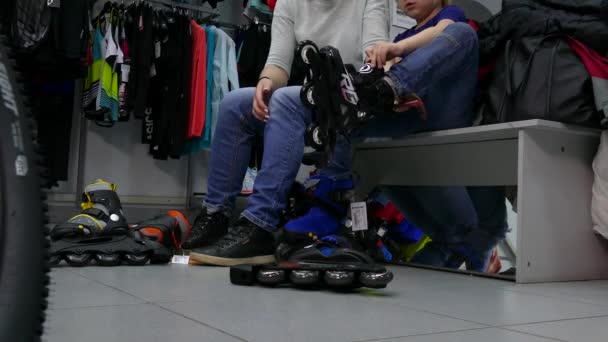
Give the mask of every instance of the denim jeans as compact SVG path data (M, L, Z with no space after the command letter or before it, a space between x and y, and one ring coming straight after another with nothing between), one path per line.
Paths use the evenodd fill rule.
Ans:
M254 190L242 215L262 228L271 231L276 231L281 211L286 207L287 195L299 169L303 155L305 130L313 120L313 112L300 101L300 87L286 87L274 91L269 103L269 119L266 124L258 120L252 115L253 88L239 89L228 94L220 104L219 119L212 145L208 192L203 205L212 210L227 211L232 210L248 165L252 144L257 136L264 136L264 152L262 164L254 185ZM423 120L415 113L392 113L372 122L351 137L351 141L375 136L386 137L397 137L420 131L470 126L472 119L472 105L476 87L478 60L478 46L476 33L466 24L451 24L441 35L426 46L417 50L391 69L389 73L401 94L416 93L424 100L429 116L427 121ZM341 137L329 165L320 172L336 180L351 177L351 149L348 141Z

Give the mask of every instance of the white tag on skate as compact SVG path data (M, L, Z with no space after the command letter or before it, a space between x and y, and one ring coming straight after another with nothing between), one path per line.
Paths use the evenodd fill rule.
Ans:
M363 231L368 230L367 210L365 202L353 202L350 206L351 210L352 224L352 231Z
M377 235L383 238L386 233L387 233L387 229L383 227L382 227L378 230Z
M174 264L184 264L188 265L189 263L189 255L174 255L171 262Z

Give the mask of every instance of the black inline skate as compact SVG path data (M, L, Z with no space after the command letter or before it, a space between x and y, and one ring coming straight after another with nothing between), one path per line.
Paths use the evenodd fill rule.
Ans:
M376 288L385 288L393 278L392 272L377 264L367 255L350 248L350 244L344 238L335 236L327 236L293 253L288 261L281 262L277 264L261 266L245 265L231 267L230 272L231 283L238 285L252 285L256 282L266 286L274 286L291 283L297 286L308 287L315 287L326 286L339 289L353 289L361 287Z
M170 261L172 256L168 249L160 243L150 240L138 231L130 229L125 219L119 197L115 192L116 185L101 180L88 184L82 196L82 212L64 223L56 225L51 231L51 252L50 261L51 265L57 265L64 259L70 266L85 266L94 261L101 266L115 266L124 261L129 265L144 265L149 261L153 263L166 263Z
M416 107L421 114L422 119L426 119L426 112L422 100L414 94L399 99L392 85L385 77L384 69L373 68L370 64L366 64L358 70L351 64L344 64L339 52L336 48L329 46L320 49L311 41L303 41L297 46L296 57L299 64L305 66L307 76L301 91L301 101L315 111L314 121L307 129L306 144L321 152L325 152L326 159L333 151L338 134L348 136L351 132L379 115L395 112L403 112Z

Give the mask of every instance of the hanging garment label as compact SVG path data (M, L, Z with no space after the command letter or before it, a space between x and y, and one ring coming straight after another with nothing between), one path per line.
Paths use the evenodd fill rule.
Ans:
M130 71L130 65L124 64L122 64L121 67L121 81L124 83L128 83Z
M161 55L161 42L159 41L155 41L155 58L159 58Z
M352 224L352 231L363 231L368 230L367 212L366 203L364 202L353 202L350 206L351 210Z
M155 77L157 73L155 64L152 64L150 70L150 77Z
M47 0L47 6L49 7L56 8L60 8L61 6L61 0Z
M189 263L189 259L190 259L189 255L174 255L171 262L174 264L184 264L188 265Z

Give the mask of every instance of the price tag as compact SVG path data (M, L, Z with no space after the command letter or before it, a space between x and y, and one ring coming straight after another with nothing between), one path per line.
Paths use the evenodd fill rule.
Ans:
M350 208L351 208L352 226L352 231L363 231L368 230L367 210L365 202L352 202Z
M174 255L172 259L172 263L175 264L184 264L188 265L189 263L189 259L190 259L189 255Z

